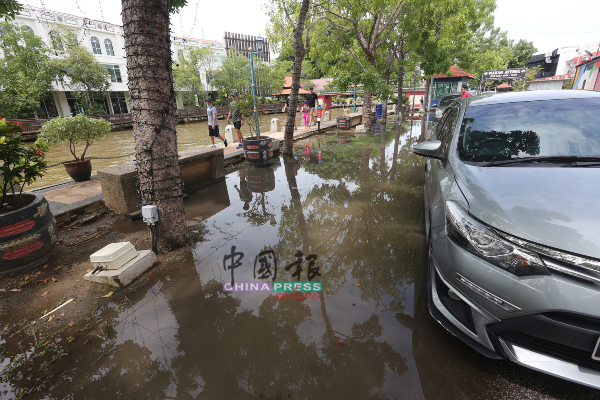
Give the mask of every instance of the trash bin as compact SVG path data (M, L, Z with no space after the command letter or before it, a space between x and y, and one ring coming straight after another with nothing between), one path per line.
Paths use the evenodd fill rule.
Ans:
M382 117L382 113L383 111L382 106L384 105L380 104L377 104L376 107L376 117L377 119L381 119Z

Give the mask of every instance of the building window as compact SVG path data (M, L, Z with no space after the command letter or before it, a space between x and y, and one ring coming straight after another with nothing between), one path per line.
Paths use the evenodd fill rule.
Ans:
M127 104L125 98L125 93L123 92L111 92L110 95L111 102L114 114L118 114L127 113L128 111Z
M206 84L210 86L214 78L213 71L206 71Z
M122 79L119 65L108 65L102 64L103 66L107 68L111 78L111 82L113 82L122 83Z
M80 103L70 91L66 91L65 93L70 110L72 117L81 113L87 113L83 104ZM108 104L105 92L92 92L91 101L99 105L103 108L105 114L109 111Z
M99 40L95 37L91 37L91 43L92 49L94 54L100 55L102 54Z
M49 33L53 48L55 49L53 50L62 51L63 49L63 47L61 43L58 38L58 36L55 31L50 31Z
M216 64L217 66L221 66L222 64L222 58L220 53L216 53Z
M106 54L109 56L115 56L112 43L110 39L105 39L104 43L105 43Z

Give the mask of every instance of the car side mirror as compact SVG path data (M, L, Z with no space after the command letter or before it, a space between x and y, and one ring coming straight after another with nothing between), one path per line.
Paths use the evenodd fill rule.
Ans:
M426 157L443 160L445 157L442 152L442 145L441 141L437 140L431 140L429 141L425 141L417 144L413 149L413 153L420 156Z

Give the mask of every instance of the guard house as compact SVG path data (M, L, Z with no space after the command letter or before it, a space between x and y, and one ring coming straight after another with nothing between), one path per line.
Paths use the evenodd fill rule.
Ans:
M452 65L449 69L449 74L435 74L432 80L430 91L430 95L429 108L436 108L439 103L441 97L445 94L450 93L459 92L463 84L468 84L468 79L478 79L460 68L456 65Z
M284 84L281 92L273 94L273 96L277 97L280 101L285 101L287 97L291 94L292 78L292 76L287 76L286 75ZM299 97L303 97L309 93L307 90L302 89L300 86L298 94Z

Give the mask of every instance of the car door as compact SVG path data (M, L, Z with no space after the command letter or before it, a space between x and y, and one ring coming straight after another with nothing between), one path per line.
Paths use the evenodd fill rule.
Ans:
M445 223L444 199L442 194L444 185L452 185L454 182L454 172L450 163L445 160L429 159L427 168L426 179L426 209L428 209L428 216L430 223L427 229L436 227ZM440 140L442 143L442 151L447 157L458 117L459 112L459 108L458 104L454 104L447 109L439 124L439 127L434 131L435 136L434 140Z

